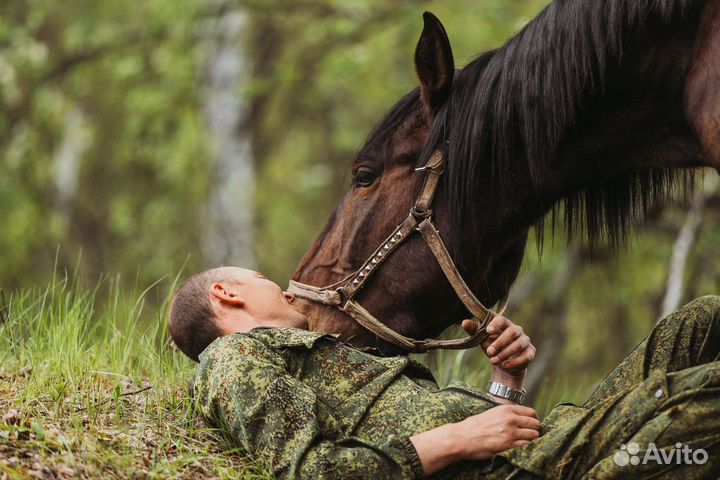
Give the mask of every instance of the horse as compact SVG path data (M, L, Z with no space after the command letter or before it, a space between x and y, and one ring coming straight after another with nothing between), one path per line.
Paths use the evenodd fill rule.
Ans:
M705 166L720 170L720 0L555 0L500 48L483 53L463 68L456 71L450 42L443 24L427 11L414 58L419 86L401 98L376 125L352 162L352 187L339 202L323 230L300 261L292 280L315 286L332 285L356 271L405 217L422 191L425 178L422 167L438 152L445 161L431 209L448 253L470 289L483 304L492 305L507 294L521 267L530 228L542 230L547 218L564 215L568 232L589 242L590 246L620 247L633 226L642 220L650 207L669 197L674 188L687 182L688 173ZM391 254L355 298L394 332L418 338L433 337L469 315L419 234L413 235ZM377 337L340 309L300 298L295 303L308 316L311 329L340 334L341 339L362 347L375 347L384 355L403 353L401 348Z

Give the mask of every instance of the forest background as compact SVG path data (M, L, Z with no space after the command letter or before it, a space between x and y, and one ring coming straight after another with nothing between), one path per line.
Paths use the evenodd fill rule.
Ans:
M31 0L8 0L0 5L0 313L24 293L67 275L94 292L95 311L113 299L112 288L93 288L99 282L145 292L139 326L164 318L165 301L176 279L212 266L237 264L256 268L283 285L349 184L349 165L367 133L396 99L417 85L412 60L425 9L434 12L446 25L459 68L483 51L499 46L548 3L538 0L379 1L375 0L125 0L121 2ZM583 401L601 377L629 351L666 311L697 296L720 293L720 189L715 171L696 177L695 188L677 195L677 201L652 208L648 220L619 254L603 248L592 257L580 241L567 246L561 224L540 257L533 237L520 277L513 289L508 315L528 329L540 354L530 374L529 390L546 405L559 400ZM434 354L424 358L444 383L452 378L481 383L485 360L475 352ZM192 366L182 358L176 361L186 370Z

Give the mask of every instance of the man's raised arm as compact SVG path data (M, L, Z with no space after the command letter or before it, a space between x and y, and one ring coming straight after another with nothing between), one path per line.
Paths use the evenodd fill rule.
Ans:
M497 402L506 404L494 408L454 424L448 424L411 437L412 442L422 463L426 475L430 475L459 460L485 460L508 449L525 445L539 436L540 422L535 411L531 408L520 406L509 400L493 396ZM522 390L527 368L535 357L535 348L522 328L503 316L495 316L488 325L487 331L490 335L481 346L493 365L491 380L517 390ZM475 332L476 324L469 320L463 322L463 327L469 335Z

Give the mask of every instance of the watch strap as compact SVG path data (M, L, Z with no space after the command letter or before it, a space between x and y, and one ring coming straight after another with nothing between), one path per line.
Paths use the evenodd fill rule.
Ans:
M494 396L508 400L509 400L518 404L523 404L527 394L526 389L518 390L498 382L490 380L488 384L488 392Z

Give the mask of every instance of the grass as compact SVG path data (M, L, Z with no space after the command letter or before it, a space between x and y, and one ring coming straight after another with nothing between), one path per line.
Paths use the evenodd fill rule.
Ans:
M161 308L147 308L147 300L158 288L127 294L116 280L104 280L94 288L81 287L75 280L64 278L53 281L48 288L21 291L2 301L0 317L0 474L0 480L34 478L106 478L129 479L158 478L225 478L264 479L272 477L261 467L224 445L219 433L208 428L200 421L186 392L194 364L171 348L165 321L167 299L158 299Z

